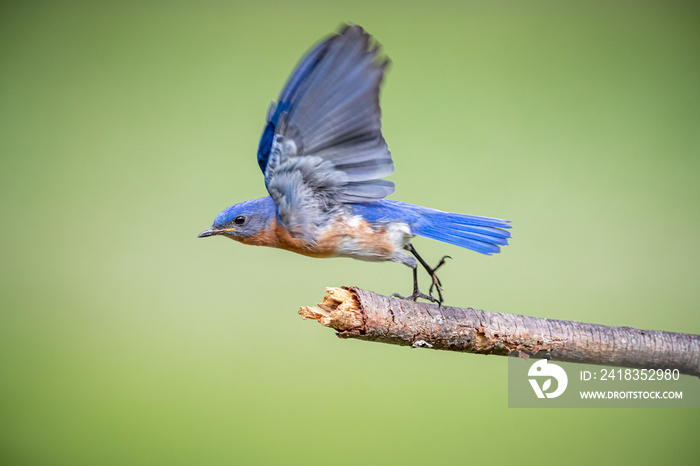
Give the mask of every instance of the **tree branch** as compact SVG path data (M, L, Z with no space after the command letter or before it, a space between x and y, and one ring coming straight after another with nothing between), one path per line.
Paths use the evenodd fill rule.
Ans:
M336 330L340 338L352 338L399 345L475 353L544 358L562 361L639 368L677 369L682 373L700 376L700 335L638 329L630 327L615 327L483 311L470 308L458 308L391 298L354 287L326 288L328 295L317 307L302 306L298 313L305 319L311 319Z

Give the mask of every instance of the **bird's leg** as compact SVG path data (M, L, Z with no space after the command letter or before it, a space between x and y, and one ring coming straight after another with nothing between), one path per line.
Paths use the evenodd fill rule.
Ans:
M436 274L436 271L445 264L445 259L452 257L448 256L443 256L439 262L435 267L430 267L420 255L416 251L412 244L408 243L404 248L408 251L412 253L429 274L432 281L428 295L421 292L418 287L417 272L417 266L413 268L413 295L406 297L402 296L396 293L392 294L392 297L398 297L404 299L410 299L415 301L419 298L422 298L440 305L443 301L442 290L442 286L441 282ZM438 295L437 299L432 296L432 292L434 288L437 290Z
M404 299L416 301L419 298L425 299L431 302L435 302L439 304L441 302L429 295L427 295L421 292L418 287L417 272L417 266L412 268L413 274L413 291L412 295L408 296L403 296L397 293L393 293L390 297L397 297L401 299Z
M443 256L435 267L430 267L425 261L417 252L410 242L405 247L405 249L412 253L428 273L432 281L429 291L430 298L432 298L433 287L437 290L438 296L437 302L439 305L443 302L442 289L442 285L440 280L436 274L437 270L444 265L447 258L452 258L449 256ZM435 302L434 298L430 300Z

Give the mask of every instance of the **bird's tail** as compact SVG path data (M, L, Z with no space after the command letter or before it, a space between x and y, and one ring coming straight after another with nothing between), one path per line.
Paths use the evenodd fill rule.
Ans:
M447 212L421 207L420 216L411 226L411 232L417 235L463 247L483 254L490 255L500 252L500 246L508 245L508 240L511 236L510 232L506 230L511 228L509 221L500 219Z

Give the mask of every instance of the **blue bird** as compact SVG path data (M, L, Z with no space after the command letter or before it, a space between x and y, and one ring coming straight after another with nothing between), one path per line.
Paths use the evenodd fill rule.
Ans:
M365 261L393 261L413 268L413 293L403 299L424 299L442 304L442 285L436 273L448 256L444 256L435 267L430 267L417 252L410 241L416 235L448 243L488 255L498 253L510 236L508 220L446 212L384 198L394 192L394 183L383 179L394 171L393 161L381 131L379 90L389 59L380 56L379 47L362 28L356 25L346 25L337 33L320 42L302 59L284 87L277 102L270 105L264 130L258 147L257 158L269 196L236 204L223 210L199 237L221 235L245 244L280 248L311 257L348 257ZM416 259L433 280L427 295L419 291ZM437 290L438 298L433 297L433 289Z

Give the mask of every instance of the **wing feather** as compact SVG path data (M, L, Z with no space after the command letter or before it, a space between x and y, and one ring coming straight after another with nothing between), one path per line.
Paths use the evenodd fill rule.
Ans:
M303 58L289 79L276 104L271 105L258 150L258 161L265 176L266 187L277 205L280 220L293 235L313 240L318 227L344 203L367 202L381 199L394 192L394 183L380 179L390 175L394 168L392 158L381 132L381 110L379 104L379 89L389 60L379 56L380 48L360 26L350 25L318 44Z

